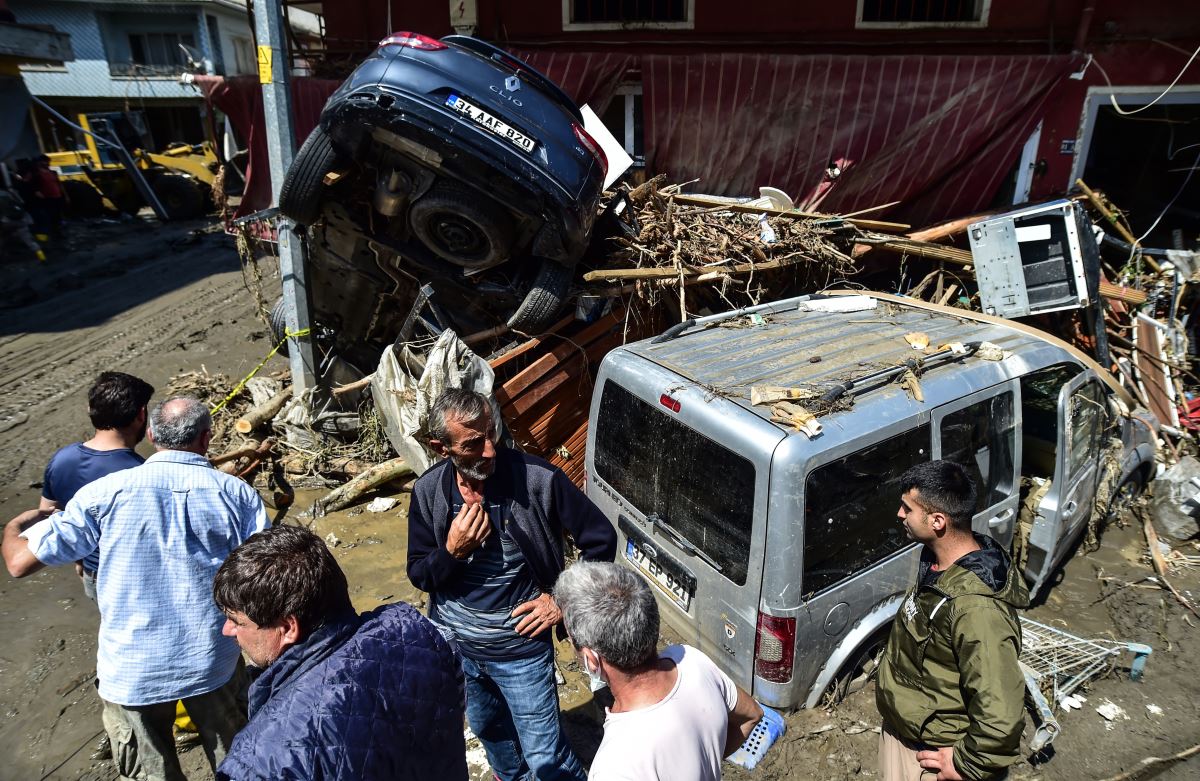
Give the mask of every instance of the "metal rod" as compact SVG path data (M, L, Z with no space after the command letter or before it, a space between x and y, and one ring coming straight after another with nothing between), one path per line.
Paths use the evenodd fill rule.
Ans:
M295 143L290 102L290 78L287 47L280 0L253 0L255 30L269 161L273 204L278 205L279 192L294 155ZM277 224L278 244L286 325L289 333L306 335L289 337L289 355L294 393L299 395L317 384L312 343L307 274L303 245L292 221L280 214Z

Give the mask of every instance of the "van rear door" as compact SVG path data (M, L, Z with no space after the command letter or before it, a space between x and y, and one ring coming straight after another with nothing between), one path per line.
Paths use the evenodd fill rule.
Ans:
M690 644L702 649L741 686L751 689L757 606L761 590L770 454L783 436L775 427L732 402L632 356L621 354L607 357L599 391L594 396L588 447L589 495L614 523L619 533L618 559L650 581L662 606L662 618Z

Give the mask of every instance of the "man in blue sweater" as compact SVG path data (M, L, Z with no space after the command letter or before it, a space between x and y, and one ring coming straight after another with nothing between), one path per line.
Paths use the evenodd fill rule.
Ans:
M484 745L490 766L499 780L584 779L586 774L562 732L555 679L552 632L562 619L551 593L564 564L564 532L569 533L586 561L613 561L617 536L606 518L562 472L544 460L497 445L497 430L488 398L471 390L449 389L434 400L428 424L431 448L446 459L427 470L414 485L409 514L408 576L416 587L430 594L429 617L459 646L466 682L468 723Z
M277 526L251 536L226 559L214 578L213 596L227 618L223 633L234 638L248 659L262 671L249 690L249 723L236 737L217 773L218 781L433 781L466 781L462 675L451 646L428 620L406 603L390 604L360 616L352 609L345 575L319 536L299 527Z

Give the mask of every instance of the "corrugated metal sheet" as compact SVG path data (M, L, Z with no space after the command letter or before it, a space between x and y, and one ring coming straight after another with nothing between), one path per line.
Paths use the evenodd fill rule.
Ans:
M899 212L917 224L987 206L1020 153L1020 147L1041 114L1049 89L1069 72L1075 60L1066 56L926 56L794 55L720 53L689 55L648 55L640 58L646 105L646 145L649 168L682 181L698 179L697 190L722 194L755 193L760 185L779 186L799 201L819 202L822 210L844 212L902 200ZM830 161L837 161L842 172L831 184L824 175Z

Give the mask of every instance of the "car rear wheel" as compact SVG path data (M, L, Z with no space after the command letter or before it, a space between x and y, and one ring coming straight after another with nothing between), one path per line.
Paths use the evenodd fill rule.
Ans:
M551 323L566 300L574 270L553 260L542 259L529 291L515 313L508 320L508 327L515 332L535 333Z
M317 125L298 151L285 177L279 196L279 210L300 225L306 226L315 223L320 216L325 176L336 168L338 160L328 135Z
M460 184L442 182L414 203L410 210L410 221L415 235L428 249L446 261L471 269L488 268L509 258L514 237L514 229L511 218L504 208Z

